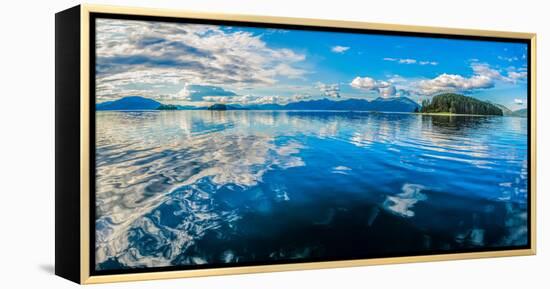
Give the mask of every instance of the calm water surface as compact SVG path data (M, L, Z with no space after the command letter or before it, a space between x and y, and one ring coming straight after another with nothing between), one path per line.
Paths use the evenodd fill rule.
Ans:
M96 112L96 270L182 265L201 266L241 263L327 260L389 256L527 245L527 122L525 118L499 117L438 116L350 112L194 111L153 111L149 112Z

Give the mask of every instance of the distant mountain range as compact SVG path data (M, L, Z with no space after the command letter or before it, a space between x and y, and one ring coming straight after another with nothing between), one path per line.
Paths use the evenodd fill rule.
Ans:
M380 98L370 101L362 99L349 99L337 101L325 99L295 102L284 105L272 104L268 104L247 106L248 109L265 110L333 110L356 111L369 111L392 112L413 112L421 107L417 103L410 99L405 97L397 97L395 98Z
M113 101L109 101L96 104L96 110L155 110L163 105L161 103L151 99L138 96L129 96Z
M526 117L527 117L528 112L527 109L521 109L513 111L503 105L497 104L493 104L498 107L502 110L504 116Z
M513 111L502 105L481 101L473 98L455 94L451 95L443 95L435 96L430 103L423 103L427 105L423 108L414 101L406 97L381 98L380 97L370 101L363 99L353 99L337 100L323 99L295 102L282 105L280 104L260 104L246 105L232 104L228 105L224 104L214 104L210 106L190 106L167 104L163 104L152 99L138 96L130 96L121 98L117 100L104 102L96 104L96 111L128 111L151 110L326 110L359 111L398 112L450 112L454 109L454 113L465 113L457 111L464 104L474 105L477 109L481 107L490 114L509 116L527 117L527 109L522 109ZM474 108L468 108L468 111L472 110Z
M526 109L518 109L520 110L513 111L508 115L510 116L523 117L527 117L528 115L528 110Z
M417 103L410 99L405 97L387 98L380 98L370 101L362 99L349 99L337 101L326 99L294 102L283 105L278 104L228 105L215 104L208 107L200 107L163 104L152 99L136 96L129 96L114 101L110 101L96 104L96 110L100 111L109 110L203 110L207 109L214 110L334 110L357 111L403 112L412 112L417 111L420 107Z

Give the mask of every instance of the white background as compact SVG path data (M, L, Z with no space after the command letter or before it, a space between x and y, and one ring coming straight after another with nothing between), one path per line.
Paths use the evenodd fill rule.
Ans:
M502 1L463 0L445 1L346 0L326 1L285 0L221 1L210 0L148 1L143 0L105 1L100 4L108 4L248 14L352 20L372 22L529 32L538 32L538 180L538 256L439 262L261 274L111 284L94 286L104 288L277 288L293 286L312 288L364 288L368 287L401 288L550 288L550 248L548 230L549 206L546 194L550 185L549 157L550 137L544 130L550 126L548 93L549 89L548 74L550 65L547 53L550 45L550 10L542 0ZM63 288L76 287L72 283L53 275L54 257L54 13L80 3L73 1L3 1L0 19L0 67L1 73L0 104L0 288Z

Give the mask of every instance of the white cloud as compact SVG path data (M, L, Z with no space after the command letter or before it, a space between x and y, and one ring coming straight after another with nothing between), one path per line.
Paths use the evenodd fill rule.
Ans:
M338 46L333 46L331 49L332 52L337 53L343 53L350 49L350 47L342 46L336 45Z
M409 58L395 58L387 57L382 59L385 61L396 62L400 64L410 64L429 65L434 65L432 66L438 65L438 62L434 61L424 60L420 60Z
M230 82L233 87L250 87L269 86L275 84L279 78L289 78L294 79L302 77L307 72L296 65L305 59L304 55L285 48L271 48L262 40L261 35L230 29L223 29L217 26L124 20L98 19L96 23L97 81L96 93L99 99L113 99L133 93L148 97L157 98L164 94L153 88L157 85L172 86L175 91L185 83L209 85L224 85ZM171 95L167 91L164 95Z
M430 65L434 66L438 65L438 62L434 61L420 61L419 64L422 65Z
M377 92L381 97L389 97L394 96L398 92L395 86L391 82L380 80L376 80L370 77L355 77L350 84L351 87L364 90Z
M252 105L257 104L286 104L291 102L295 102L308 100L312 98L312 95L306 93L304 94L295 94L291 96L267 95L258 96L256 95L246 95L224 96L204 96L203 100L207 102L230 104Z
M472 90L493 88L496 82L498 81L510 83L515 83L520 80L524 80L526 76L526 73L520 71L510 70L506 77L499 71L491 67L485 63L472 63L471 67L473 71L473 75L469 77L465 77L461 75L444 73L432 79L418 81L414 84L414 88L418 94L431 95L445 92L468 91Z
M398 75L388 75L388 80L377 80L370 77L355 77L350 84L352 87L369 91L375 91L382 97L417 95L431 95L448 92L461 92L492 88L496 85L497 82L513 84L526 79L527 74L524 68L517 69L513 67L508 68L508 72L505 76L499 71L484 63L472 63L471 66L473 72L471 76L466 76L455 74L443 73L431 79L411 79L404 78ZM389 61L398 61L394 59Z
M267 99L274 100L275 96L266 96L262 97L251 95L236 95L234 96L204 96L203 99L205 101L210 102L234 104L246 104L263 103L267 101Z
M488 64L484 63L474 63L470 65L474 73L474 75L479 75L488 77L492 79L501 79L502 77L501 73L497 70L490 67Z
M500 60L511 62L518 61L519 59L519 58L515 56L511 57L501 56L496 57Z
M290 97L289 97L287 102L293 102L304 101L312 99L313 97L311 94L307 93L297 93L299 94L295 94Z
M221 87L208 85L195 85L186 83L182 89L176 93L164 96L159 96L156 98L178 101L203 101L205 96L234 96L238 95L233 91L227 90Z
M419 89L421 94L433 95L438 93L458 91L464 91L476 89L486 88L490 88L494 87L494 82L490 77L483 75L475 75L471 77L467 78L460 75L454 74L447 74L445 73L440 75L433 79L427 80L422 80L417 83Z
M408 79L405 78L400 75L396 74L391 74L386 76L389 82L394 84L399 83L403 83L408 82Z
M414 59L399 59L399 61L397 62L404 64L414 64L418 61Z
M340 98L340 92L339 94L340 89L339 84L331 84L317 83L317 86L324 96L326 96L334 98Z
M390 97L396 95L397 90L396 90L395 86L392 85L384 88L379 88L379 92L380 96L385 98Z
M519 80L525 80L527 77L527 72L525 71L509 71L507 75L509 79L513 82L515 82Z
M369 90L373 90L378 88L377 86L377 82L375 79L368 77L355 77L350 84L352 87L362 89Z
M174 99L182 100L186 100L187 101L191 100L190 96L191 96L192 91L190 91L188 83L186 83L182 89L177 93L174 95L173 96Z

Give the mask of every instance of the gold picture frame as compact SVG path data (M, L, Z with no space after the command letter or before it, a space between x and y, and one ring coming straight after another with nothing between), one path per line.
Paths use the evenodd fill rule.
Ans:
M78 145L78 159L66 160L67 156L55 160L59 163L69 162L64 168L55 171L61 177L56 183L60 182L66 170L78 170L79 179L73 182L71 186L56 189L56 244L56 274L81 284L161 279L251 273L376 265L495 257L535 255L536 251L536 34L511 32L402 25L330 20L244 15L207 13L177 10L122 7L84 4L59 13L56 25L60 27L56 34L60 48L65 48L63 52L56 52L56 58L72 57L79 62L69 66L65 63L56 62L56 78L63 79L56 83L56 87L66 85L72 88L56 88L56 103L61 106L70 92L78 91L80 98L73 108L78 106L77 114L69 116L56 116L60 122L79 117L78 137L66 144L59 143L59 151L64 149L63 145ZM282 264L172 271L95 275L90 275L90 223L90 184L91 180L90 163L90 85L90 17L91 13L117 14L137 16L167 17L193 19L293 25L332 28L349 28L361 30L415 33L420 34L435 34L518 39L529 41L530 47L529 77L530 101L530 142L529 146L530 166L529 184L530 194L530 248L498 251L443 254L408 257L395 257L353 260ZM79 79L72 78L74 83L69 85L66 79L78 67ZM74 51L68 52L71 48L63 46L73 37L79 37L73 46ZM65 220L69 215L78 211L78 222ZM60 138L64 138L68 134L63 127L57 126L56 133L63 134ZM68 199L70 194L75 194L78 190L78 196L70 201L62 201ZM68 32L67 25L78 25L75 29ZM72 256L71 252L78 252L78 256Z

